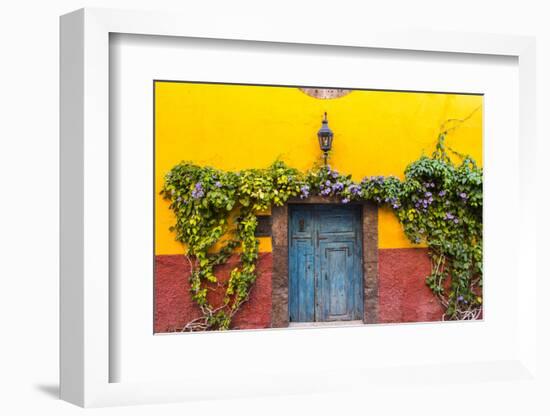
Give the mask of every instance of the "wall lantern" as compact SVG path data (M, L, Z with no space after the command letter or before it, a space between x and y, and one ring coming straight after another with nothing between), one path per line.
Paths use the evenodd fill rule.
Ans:
M324 162L327 166L328 152L331 150L332 146L333 137L334 135L332 131L328 126L327 112L324 113L324 118L322 121L322 125L317 134L319 143L321 149L324 154Z

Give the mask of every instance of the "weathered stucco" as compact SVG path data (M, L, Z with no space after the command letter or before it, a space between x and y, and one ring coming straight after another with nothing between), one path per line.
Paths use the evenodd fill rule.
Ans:
M378 250L378 299L376 304L379 323L420 322L440 320L443 312L430 290L425 284L424 279L430 272L430 264L426 249L382 249ZM156 257L155 316L154 329L156 333L178 331L193 318L200 316L200 312L191 300L189 292L189 263L183 255L161 255ZM234 319L233 328L247 329L272 327L272 272L276 266L271 253L261 253L258 265L259 276L252 290L249 302L243 306ZM236 257L230 263L219 268L220 277L226 278L231 268L235 266ZM368 323L375 323L368 319ZM283 310L287 316L287 310Z
M190 320L201 316L200 310L191 299L189 279L190 271L190 265L186 257L182 255L161 255L155 257L155 302L154 329L155 333L180 331ZM266 328L271 327L271 283L272 257L271 253L260 253L258 264L258 277L251 291L249 302L243 305L241 309L234 317L232 328L237 329ZM228 263L215 269L221 281L227 279L231 270L235 267L238 259L234 256ZM217 292L212 300L218 303L223 295L223 292Z
M379 250L379 323L419 322L436 321L442 319L443 311L434 295L425 283L425 277L431 273L431 264L425 248L408 248L404 249L387 249Z

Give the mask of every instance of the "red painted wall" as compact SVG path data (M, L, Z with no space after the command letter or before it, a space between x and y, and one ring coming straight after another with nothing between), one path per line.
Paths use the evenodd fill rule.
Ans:
M189 281L190 265L186 257L181 255L158 255L155 260L155 310L154 329L155 333L164 332L172 332L181 330L183 326L191 320L200 316L200 309L192 302L189 290ZM261 253L257 265L258 277L251 291L249 301L242 306L233 319L233 328L238 329L265 328L270 327L271 321L271 281L272 259L271 253ZM236 266L238 258L234 256L225 264L215 270L216 274L222 281L228 278L231 270ZM220 300L223 295L221 290L211 301L215 302Z
M425 249L379 249L379 322L384 323L407 322L420 322L441 320L443 311L425 283L425 278L430 272L431 265ZM200 316L200 311L190 299L188 278L190 266L186 258L180 255L158 255L155 262L155 320L154 329L156 333L178 331L190 320ZM249 300L234 317L233 329L269 328L271 324L271 285L272 253L261 253L258 265L259 276L251 292ZM235 256L225 265L219 267L217 273L222 280L227 278L237 261ZM215 298L219 299L224 294L220 293Z
M442 319L443 310L439 303L425 283L425 277L431 273L431 263L427 253L427 249L419 248L406 248L404 249L385 249L379 250L379 322L384 323L437 321Z

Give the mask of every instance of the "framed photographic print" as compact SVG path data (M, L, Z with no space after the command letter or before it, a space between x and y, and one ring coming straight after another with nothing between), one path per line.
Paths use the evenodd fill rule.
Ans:
M421 33L342 32L327 39L322 31L279 30L269 25L236 35L223 23L210 31L188 17L167 14L85 9L61 18L61 241L61 397L82 407L355 389L380 389L399 378L404 387L413 383L426 391L446 373L461 382L531 379L534 370L535 326L533 243L534 218L525 214L530 199L528 172L533 168L534 66L534 40L524 37L444 33L428 37ZM502 239L502 220L511 216L518 219ZM520 269L522 280L532 282L517 290ZM222 378L208 376L221 370Z

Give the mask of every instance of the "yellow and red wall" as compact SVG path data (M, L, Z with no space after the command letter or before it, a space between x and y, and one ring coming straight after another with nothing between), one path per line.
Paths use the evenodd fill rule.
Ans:
M281 87L155 82L155 185L157 190L162 188L164 175L176 164L183 160L227 170L267 167L276 159L282 159L289 165L305 171L321 157L316 135L324 112L328 112L329 124L335 134L330 164L340 172L352 174L354 180L359 181L365 176L382 175L402 176L407 165L424 154L429 155L433 151L442 123L452 124L474 113L470 118L449 134L446 143L458 152L471 155L481 166L482 162L482 96L474 95L365 91L354 91L338 99L315 99L297 88ZM410 243L405 236L400 224L389 209L381 208L379 212L379 322L402 322L440 320L442 312L423 279L431 271L426 249ZM188 275L187 260L183 259L184 248L169 230L175 220L168 203L157 194L155 202L155 254L156 260L155 283L155 332L175 331L198 313L190 299L187 280ZM260 273L249 302L235 318L235 326L242 328L269 327L271 306L271 241L269 237L259 238L261 257L258 269Z

